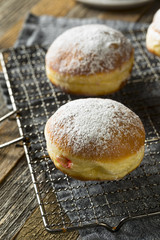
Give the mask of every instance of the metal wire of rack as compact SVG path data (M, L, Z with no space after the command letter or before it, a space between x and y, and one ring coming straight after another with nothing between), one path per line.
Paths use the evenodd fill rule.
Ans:
M146 29L137 30L137 31L129 30L125 33L128 38L130 38L135 49L135 63L131 78L125 87L118 92L107 97L121 102L130 108L139 115L145 127L146 133L146 147L144 160L138 168L123 179L118 181L102 182L82 182L71 178L57 170L47 154L46 145L43 132L46 120L62 105L79 97L67 94L56 88L50 83L45 74L45 66L44 61L46 49L37 45L30 47L22 46L16 49L11 48L1 53L1 62L3 69L9 94L13 108L11 115L15 113L21 137L17 141L22 140L37 198L45 228L52 233L66 231L70 231L87 227L101 226L105 227L112 232L118 231L126 221L160 214L160 59L147 52L144 44ZM58 216L57 222L53 222L54 216Z

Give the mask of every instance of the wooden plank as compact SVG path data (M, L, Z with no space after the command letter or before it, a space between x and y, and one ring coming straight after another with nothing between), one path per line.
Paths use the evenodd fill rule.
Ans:
M87 17L97 17L102 19L117 20L131 21L136 22L140 17L142 15L147 11L150 6L151 5L148 5L134 9L117 11L113 10L101 9L90 7L83 4L76 4L74 8L72 8L72 9L67 16L68 17L77 17L77 16L81 18Z
M16 147L16 144L14 144L2 149L0 149L0 184L4 179L10 172L14 167L22 156L24 155L24 151L22 147ZM0 136L1 136L0 140L0 144L7 142L16 138L19 137L18 128L16 122L12 120L7 120L2 124L0 126Z
M34 14L39 15L48 14L46 15L61 16L65 16L75 5L75 1L73 0L62 0L64 1L58 0L41 0L40 2L33 7L31 11Z
M110 11L102 12L99 17L103 19L104 19L108 18L106 19L117 20L121 20L126 21L137 22L137 21L142 14L144 14L148 8L148 5L134 9L118 11L119 12L115 11Z
M160 2L159 0L155 0L154 2L150 4L146 12L143 12L145 13L141 15L138 20L140 22L144 22L151 23L153 19L153 17L155 13L159 8L160 10Z
M27 239L36 239L35 233L36 229L30 228L29 223L32 219L34 223L41 222L41 224L38 224L38 232L42 232L42 238L39 235L39 239L50 239L50 238L54 239L54 237L45 231L39 211L38 207L33 217L27 221L23 229L22 227L26 220L37 205L37 201L33 186L31 182L31 178L25 158L24 156L12 170L8 176L4 180L0 187L0 191L3 193L0 197L0 206L2 206L3 210L1 208L1 215L2 217L0 223L1 227L0 238L3 239L11 239L21 228L21 232L16 236L20 239L25 239L22 237L25 233ZM22 25L23 20L16 23L0 40L0 47L6 48L12 46L17 37L19 31ZM53 14L60 14L62 15L66 13L72 5L68 5L68 8L64 9L64 5L63 7L60 3L55 10L55 5L50 9L48 5L48 12L45 11L45 7L42 5L38 5L38 8L43 9L42 14L52 13ZM66 234L68 239L76 239L78 232ZM61 239L66 239L66 235L63 237L61 233ZM60 1L50 1L50 7L51 3ZM34 9L34 13L36 14L38 10ZM39 214L39 222L38 218L37 211ZM7 128L3 126L4 131ZM46 2L42 0L43 4ZM8 131L10 128L8 125ZM9 132L6 134L9 135ZM4 201L6 204L4 205ZM68 3L68 1L65 2ZM74 3L74 1L71 2Z
M15 235L17 231L19 231L25 222L28 217L30 216L34 209L38 206L36 197L31 179L30 173L27 164L25 157L22 157L15 168L14 167L8 176L0 185L0 239L3 240L10 239Z
M137 9L133 11L134 10L121 13L123 12L100 10L91 8L89 8L81 4L77 4L72 0L67 1L67 0L62 1L56 0L41 0L32 8L31 12L34 14L38 15L47 14L55 16L65 16L74 18L75 17L83 18L84 17L98 17L104 19L116 19L130 21L137 21L142 17L143 21L147 20L147 16L143 15L148 9L148 5L144 8ZM24 21L24 17L23 19L21 18L20 20L15 23L14 24L0 39L0 49L5 48L11 47L13 45L17 38L20 30ZM149 5L150 9L154 7ZM63 7L66 6L65 8Z
M25 16L26 14L35 3L36 3L40 0L25 0L21 1L13 0L6 0L0 2L0 26L1 24L0 31L0 37L10 28L21 18Z
M54 0L55 1L47 0L45 1L43 0L41 1L40 1L38 5L37 5L33 8L32 12L36 14L45 12L47 14L51 13L56 15L57 14L59 15L60 13L64 15L65 15L67 11L69 11L72 6L74 6L74 1L72 0L68 1L66 0L66 3L70 3L67 6L67 8L64 8L64 6L65 2ZM22 20L19 21L19 22L15 24L13 28L12 28L1 38L0 43L0 47L2 48L6 48L13 45L13 43L16 39L19 31L22 25ZM1 177L0 175L0 180L1 182L4 178L10 171L15 165L16 163L19 159L15 160L17 159L15 158L19 156L20 148L18 151L14 151L19 155L15 156L14 161L11 162L11 158L6 161L4 160L6 155L6 157L8 157L6 152L5 153L3 157L3 161L1 158L1 164L0 166L3 166L2 170L0 171ZM2 7L4 10L4 6L8 6L9 3L11 3L7 1L8 2L1 2ZM9 147L5 151L8 151L9 148L11 152L15 149L13 149ZM7 140L6 137L4 140L8 141ZM14 126L14 125L15 124L11 125ZM12 10L12 5L11 8ZM0 133L1 135L1 131ZM5 164L6 162L6 166Z
M15 240L19 240L23 239L27 240L34 239L41 239L46 240L50 239L63 240L75 240L79 236L78 231L69 232L54 234L49 233L45 230L44 226L40 212L39 207L38 207L28 219L21 230L16 235L14 238ZM49 202L55 201L55 197L53 193L49 193L44 199L44 201L51 201ZM58 214L57 216L54 216L53 221L54 224L62 222ZM57 206L52 204L52 207L51 205L49 206L53 209L50 209L50 212L54 212L54 208L56 213L56 210Z
M6 32L3 36L3 37L0 38L0 49L12 47L15 42L22 27L24 20L25 19L22 19L20 20L16 23L14 23L14 26L13 26L7 31Z
M38 15L46 14L56 16L65 16L72 8L75 4L74 0L65 0L61 1L57 0L42 0L37 3L31 10L32 13ZM23 19L21 15L21 20L19 17L19 20L15 19L13 21L14 25L12 25L10 29L0 38L0 49L7 48L13 46L13 45L17 38L22 27L24 21L24 17L23 15ZM18 16L20 14L16 12L15 12ZM7 17L8 16L4 16L5 20ZM8 25L7 28L8 30Z

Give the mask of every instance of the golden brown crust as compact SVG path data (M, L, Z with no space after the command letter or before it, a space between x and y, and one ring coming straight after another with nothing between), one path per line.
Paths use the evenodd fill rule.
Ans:
M68 74L67 67L73 59L76 60L77 60L77 55L80 55L80 53L78 53L75 55L73 55L70 49L68 50L70 51L66 52L61 51L61 53L60 57L52 59L52 56L50 56L50 61L49 58L46 62L47 67L52 71L56 72L60 74L61 74L60 70L61 62L65 60L66 62L66 68L63 72L64 76L66 74ZM104 73L111 72L112 72L116 69L120 68L124 63L126 58L125 54L122 54L120 53L116 55L114 63L114 66L112 70L108 69L107 68L103 70ZM89 63L87 63L86 66L87 67L83 70L82 71L81 65L77 68L72 70L72 76L79 75L84 76L89 75L93 75L89 72L91 72ZM130 59L134 52L133 48L131 48L130 53ZM85 57L85 56L78 58L79 62L81 62ZM89 58L91 62L92 60L92 55L87 56L87 58ZM103 65L105 64L105 60L101 61L102 66ZM100 71L96 71L96 74L101 73ZM120 47L122 47L121 44ZM128 61L130 60L128 59L127 59Z
M160 56L160 52L157 52L154 48L150 48L150 47L146 45L148 51L153 54L159 57Z
M99 24L86 25L77 27L70 29L58 37L53 43L50 47L46 55L46 66L56 72L60 74L68 74L73 76L78 75L91 75L104 72L109 72L122 66L124 62L129 60L133 53L133 48L130 42L125 38L123 34L115 30L104 25Z
M47 121L45 129L45 135L47 142L48 153L58 169L72 177L82 180L116 180L120 179L130 172L137 168L143 158L144 154L145 131L142 122L136 114L123 105L115 101L109 99L91 98L79 99L68 103L59 108L55 114Z
M130 60L133 60L134 57L134 49L132 48L130 56L129 60L128 58L127 61L124 61L123 57L120 58L122 58L120 62L119 60L119 63L116 65L115 66L112 70L107 71L107 73L110 72L110 73L114 73L115 70L120 68L121 66L129 61L131 61L132 63L131 67L129 72L131 73L132 69L133 66L133 61ZM70 76L67 72L63 73L60 73L58 69L59 68L55 68L52 66L53 65L49 63L48 65L46 62L46 68L48 68L50 72L55 74L55 73L59 74L64 77L69 78ZM83 74L79 72L78 71L76 75L79 75L77 76L81 75L83 77L87 77L87 72L83 73ZM53 77L52 79L49 75L48 78L52 81L53 81ZM103 72L98 72L95 74L100 74ZM60 62L60 59L57 60ZM55 65L57 65L56 63ZM105 71L104 72L105 74Z
M130 155L135 153L144 145L145 137L145 131L142 122L138 119L136 120L140 123L140 127L135 135L131 138L130 134L126 135L125 132L122 134L118 142L116 137L117 135L117 131L113 132L112 135L112 142L110 141L104 141L103 145L98 149L96 149L94 142L90 143L81 149L76 153L73 153L72 145L68 142L69 140L65 134L60 140L56 133L54 133L54 137L52 131L50 131L50 122L48 121L46 126L46 130L47 134L50 138L50 141L54 142L57 148L58 148L64 151L65 153L70 154L79 158L81 158L83 153L83 157L85 155L84 162L86 157L86 159L92 161L96 161L103 162L122 162L125 157L129 157ZM135 127L133 126L129 126L131 127L126 127L126 131L131 132L135 132ZM104 145L108 146L104 152ZM62 125L59 130L60 132L63 127ZM95 152L97 153L95 158ZM76 136L73 137L76 139ZM136 140L136 145L135 143Z
M90 97L88 96L94 96L101 95L102 97L102 94L93 94L89 91L87 94L86 92L82 94L81 92L81 95L79 91L73 91L69 88L66 88L62 87L61 83L59 81L59 84L55 84L57 83L55 82L53 77L50 75L55 73L54 72L50 67L49 71L50 69L51 74L48 74L48 78L52 83L56 87L60 89L64 92L70 94L77 95L75 96L80 96L82 95L88 97L86 96ZM117 91L118 91L123 88L126 84L128 80L128 78L122 82L119 87L108 93L106 94L111 94ZM132 67L131 67L129 72L131 73L132 69ZM84 78L87 78L85 75ZM104 95L106 95L105 93ZM133 64L132 65L133 67Z
M96 24L87 25L73 28L60 35L53 43L48 50L46 57L46 72L47 76L54 85L59 87L64 91L72 94L88 96L98 96L112 93L118 90L125 85L126 80L129 78L132 68L134 59L134 50L129 40L121 33L104 25Z
M123 87L127 81L130 75L132 69L134 58L134 53L132 53L132 55L130 59L123 63L124 64L120 67L122 68L115 69L109 72L98 73L93 75L85 76L87 75L77 76L79 75L73 76L71 76L67 74L61 74L53 70L47 66L46 67L46 72L49 79L53 84L61 89L66 92L69 93L77 95L92 96L97 96L109 94L113 93Z
M67 157L62 154L65 154L66 156L66 152L62 153L58 148L52 147L53 145L48 144L48 152L52 160L55 164L56 167L64 173L67 174L72 177L81 180L87 180L85 181L92 180L100 181L109 180L118 180L122 178L131 172L139 166L143 158L144 154L144 146L138 151L134 154L132 154L126 158L127 157L125 157L119 161L102 163L98 161L94 162L86 160L82 158L77 159L69 155L67 155Z
M73 135L71 140L71 136L65 133L65 124L70 123L71 125L69 130L70 134L73 127L74 128L73 122L74 122L74 115L68 116L68 120L64 118L64 121L60 121L61 117L63 118L65 111L70 111L67 108L61 111L57 112L57 114L52 116L48 121L46 125L46 132L50 140L54 144L60 149L67 153L73 156L80 157L85 156L84 158L94 161L106 162L115 161L123 161L123 158L135 153L144 145L145 137L145 131L142 123L139 117L132 111L125 107L125 108L122 112L120 107L117 113L117 122L114 127L111 121L112 130L108 125L108 130L102 124L102 128L106 129L101 131L111 131L109 138L103 133L102 133L100 138L104 138L101 145L95 143L95 138L86 141L84 145L79 146L76 152L74 150L74 145L75 143L79 144L80 139L78 138L83 138L83 134L76 136L76 130L74 134L74 129L73 130ZM127 116L126 122L120 120L123 118L124 111L126 112ZM104 99L104 103L109 101ZM109 111L112 111L112 108L109 108ZM85 98L84 103L87 102ZM80 112L80 107L76 106L78 107ZM64 134L62 136L62 130ZM119 130L121 132L119 135ZM61 132L61 136L59 135Z

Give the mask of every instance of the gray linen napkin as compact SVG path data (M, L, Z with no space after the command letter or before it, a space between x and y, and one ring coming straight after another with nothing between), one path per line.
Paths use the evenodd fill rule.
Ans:
M61 18L57 18L50 16L42 16L38 17L32 14L29 14L26 20L23 28L15 45L16 48L19 45L24 45L22 44L29 46L34 45L32 44L37 43L41 45L46 46L50 45L56 37L66 30L72 27L80 25L97 23L106 24L111 27L115 27L113 28L118 29L121 31L125 31L126 28L131 27L131 29L134 25L134 23L130 23L126 22L118 21L103 20L94 18L88 19L73 19Z
M29 46L36 43L40 44L47 47L55 38L65 30L71 27L84 24L97 23L103 23L115 28L121 31L125 32L125 28L134 28L135 29L141 25L141 27L146 27L146 24L142 24L134 25L134 23L130 23L117 21L109 21L97 19L76 19L56 18L49 16L44 16L38 17L34 15L29 14L26 19L25 23L18 39L16 43L15 42L15 47L23 44ZM159 217L154 217L141 220L138 220L126 223L119 232L113 234L109 232L105 229L101 227L97 227L92 229L88 229L80 230L81 239L86 240L100 240L111 239L109 240L117 239L115 240L142 239L148 240L155 239L159 239L160 233L160 221ZM87 194L82 186L86 184L87 183L79 181L78 182L73 180L73 182L71 181L73 187L75 183L81 185L81 188L75 188L75 194L76 196L84 194L85 195ZM103 191L104 187L110 187L105 183L101 183L99 186L99 191ZM62 207L66 210L70 207L71 209L71 205L66 203L62 203ZM72 221L77 220L75 215L70 213L68 215ZM59 199L64 199L66 195L59 195ZM86 202L86 207L91 203ZM93 187L90 191L94 191ZM89 188L89 181L87 185ZM98 189L96 187L96 192ZM89 219L89 216L86 217ZM64 185L65 188L65 182ZM70 199L67 200L70 201Z

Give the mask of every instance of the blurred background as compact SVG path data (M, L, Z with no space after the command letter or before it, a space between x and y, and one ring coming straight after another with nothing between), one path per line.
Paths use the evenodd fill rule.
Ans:
M131 4L127 4L127 9L123 10L124 3L121 7L116 8L116 7L109 8L109 4L107 4L108 0L81 0L77 1L73 0L24 0L20 1L14 0L0 0L0 49L5 48L12 46L16 39L21 28L25 18L28 12L38 15L46 14L56 16L64 16L72 18L78 17L81 18L96 17L104 19L116 19L130 21L139 21L150 22L152 18L153 14L160 6L160 1L158 0L153 1L149 0L148 1L142 0L143 6L134 3L141 2L141 0L137 1L129 0L124 2L133 3ZM113 6L116 6L115 2L122 2L118 5L121 5L124 0L111 0L108 2L114 2ZM80 2L84 2L88 3L88 5L80 3Z

